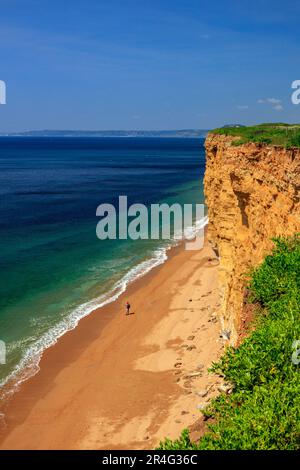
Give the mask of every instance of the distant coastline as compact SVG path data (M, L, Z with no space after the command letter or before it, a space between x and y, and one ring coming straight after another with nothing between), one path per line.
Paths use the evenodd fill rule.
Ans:
M184 129L180 130L133 130L129 131L123 130L103 130L95 131L73 130L36 130L19 132L5 133L0 133L0 137L74 137L110 137L108 138L117 137L132 137L136 138L138 137L171 138L191 138L206 137L208 130L204 129Z

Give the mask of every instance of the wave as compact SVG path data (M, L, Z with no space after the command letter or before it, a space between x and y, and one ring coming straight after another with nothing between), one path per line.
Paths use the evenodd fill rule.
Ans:
M164 263L168 258L167 252L171 247L179 244L181 240L175 237L167 245L157 248L153 253L153 257L143 261L134 267L119 281L113 286L109 292L89 301L84 303L75 309L64 319L45 333L33 344L25 351L22 358L19 363L5 379L0 382L0 390L1 388L0 399L6 398L13 393L19 388L20 384L37 374L40 369L39 364L44 351L55 344L66 333L76 328L80 320L87 316L97 309L117 300L126 290L129 285L139 278L141 278L154 268ZM192 226L185 229L184 234L184 238L188 240L196 236L197 232L205 227L208 223L208 217L204 217L197 221Z

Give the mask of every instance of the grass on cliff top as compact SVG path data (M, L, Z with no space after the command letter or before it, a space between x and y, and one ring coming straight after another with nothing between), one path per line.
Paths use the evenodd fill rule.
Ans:
M266 257L261 266L253 272L250 283L252 301L259 305L256 328L243 342L238 348L229 348L219 362L213 365L212 370L224 375L226 381L233 385L233 391L230 395L222 394L216 398L203 413L208 417L214 417L214 424L209 425L209 431L195 444L190 441L188 431L184 430L179 439L174 442L168 439L160 443L160 449L166 450L183 449L216 450L245 450L300 449L300 363L300 327L300 235L289 239L281 238L274 241L276 245L272 254Z
M300 147L300 124L271 123L267 123L254 126L226 127L213 130L210 133L239 137L241 138L237 140L232 145L239 145L250 142L260 143L272 145L276 145L288 148L296 147Z

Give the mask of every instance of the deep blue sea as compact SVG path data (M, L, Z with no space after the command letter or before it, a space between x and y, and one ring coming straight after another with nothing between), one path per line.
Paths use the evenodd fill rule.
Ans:
M99 220L96 216L96 207L103 202L117 205L119 195L127 195L129 205L136 202L146 204L166 202L193 203L203 202L203 178L205 161L203 139L131 138L8 138L0 138L0 265L1 269L0 292L0 340L5 341L7 348L7 364L0 366L0 383L4 383L10 375L17 373L21 380L28 372L33 373L43 350L54 342L66 331L75 327L79 319L88 314L96 307L112 300L125 290L128 283L165 260L170 242L162 240L99 240L96 236L96 226Z

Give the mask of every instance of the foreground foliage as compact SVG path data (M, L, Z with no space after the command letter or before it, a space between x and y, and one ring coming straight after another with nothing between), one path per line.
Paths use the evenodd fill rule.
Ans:
M287 148L296 147L300 147L300 125L294 125L282 123L273 123L269 124L264 124L253 126L240 126L226 127L213 130L212 133L226 135L241 137L232 144L234 145L240 145L249 142L259 143L282 146Z
M250 284L252 295L252 302L259 303L260 307L258 311L255 330L243 342L238 349L229 348L219 362L213 365L212 370L225 376L225 380L233 384L233 392L229 395L223 394L213 401L205 413L209 417L214 417L214 424L210 425L210 429L197 444L191 443L186 429L177 441L166 440L160 444L160 449L270 449L300 449L300 366L295 363L298 357L294 341L300 340L300 236L290 239L275 239L275 248L272 254L266 257L261 266L253 272Z

